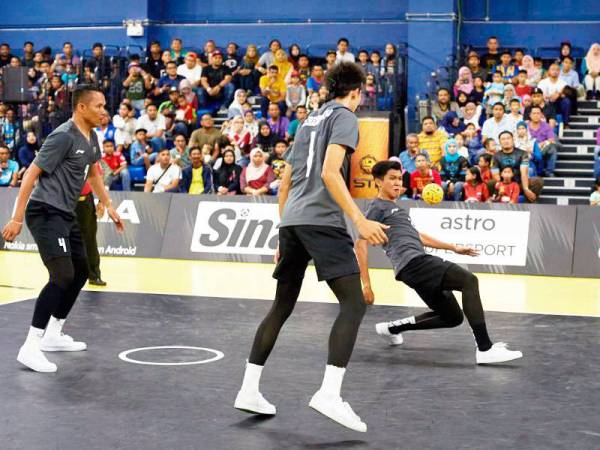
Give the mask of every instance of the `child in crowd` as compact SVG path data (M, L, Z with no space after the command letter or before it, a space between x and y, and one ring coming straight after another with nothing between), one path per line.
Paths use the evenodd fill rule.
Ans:
M484 141L484 145L483 150L478 153L477 158L482 155L485 154L489 154L493 161L493 158L496 153L497 149L497 145L496 141L492 138L489 138Z
M497 65L494 69L494 73L498 73L501 75L503 83L510 83L515 76L517 71L516 67L512 63L512 57L510 51L504 51L501 55L501 64Z
M593 188L594 189L590 197L590 205L593 206L600 206L600 176L598 176L595 180Z
M287 142L281 139L276 142L273 152L269 157L267 163L272 168L275 178L269 185L270 189L270 193L273 195L278 195L278 193L285 165L284 155L287 150Z
M299 74L297 71L292 71L290 79L290 83L287 87L286 96L285 100L287 105L287 115L290 119L295 113L297 106L306 104L306 92L304 86L301 84Z
M473 85L474 87L470 94L470 100L478 104L483 103L485 90L485 86L484 81L485 81L482 77L476 76L473 80Z
M479 130L481 127L481 119L486 117L482 117L482 109L481 105L476 105L473 101L469 101L461 110L462 117L465 125L472 124L474 125L476 130Z
M493 200L495 202L516 204L518 201L520 190L518 183L514 182L514 172L512 167L508 166L501 171L501 181L497 182L495 186L495 194Z
M486 202L489 198L489 192L486 183L483 181L481 173L478 167L474 166L467 169L464 187L464 202Z
M370 73L366 77L366 81L363 87L362 92L362 96L360 108L362 110L376 110L376 103L377 87L375 82L375 78L374 74Z
M482 180L486 184L492 180L491 166L493 159L490 154L484 154L479 157L478 162L478 166L479 170Z
M507 115L509 119L515 125L523 120L521 104L520 100L518 98L514 98L510 100L508 107L509 111Z
M435 169L430 169L425 155L420 154L416 156L415 161L416 170L410 175L410 186L413 193L413 199L420 199L422 194L423 188L427 185L433 183L437 184L441 187L442 183L440 175Z
M532 102L532 97L529 95L524 95L522 98L522 104L523 110L524 110L531 107L533 103Z
M451 138L446 141L444 148L444 155L441 160L441 169L440 174L442 181L442 187L445 194L445 198L449 200L460 201L464 183L466 170L468 166L467 160L458 154L458 148L457 141Z
M502 76L499 72L495 72L492 77L492 81L486 89L484 93L484 103L486 104L489 111L487 112L491 113L491 108L494 104L503 100L505 86L503 81Z
M466 146L465 145L465 139L464 134L466 130L466 128L462 133L458 133L453 137L456 141L458 150L457 153L466 160L469 161L469 152Z
M533 88L531 85L527 84L528 79L527 76L527 71L523 69L524 70L519 70L517 77L517 83L515 87L515 91L517 95L522 98L526 95L531 95Z
M477 155L479 154L483 147L480 136L476 129L475 125L473 123L469 123L466 128L462 135L464 139L464 144L467 149L467 159L471 165L476 164L477 160Z
M147 139L147 130L143 128L140 128L135 131L135 140L132 144L130 150L130 161L133 166L145 166L147 171L153 163L156 161L157 155L150 144Z

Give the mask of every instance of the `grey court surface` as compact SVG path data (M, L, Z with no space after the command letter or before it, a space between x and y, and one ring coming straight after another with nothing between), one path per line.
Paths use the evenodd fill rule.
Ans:
M75 354L48 354L60 366L57 374L37 374L20 367L15 358L29 322L33 301L0 306L0 449L201 449L212 450L247 449L600 449L600 319L497 313L487 313L492 339L506 341L525 353L524 359L499 367L477 367L474 363L474 343L466 323L458 329L406 334L404 347L388 348L373 332L375 322L406 316L409 308L375 306L370 309L364 321L342 394L370 427L366 435L346 430L308 408L308 401L320 383L324 367L329 329L338 308L332 304L300 303L284 329L263 375L262 391L278 408L278 416L268 419L247 415L232 408L252 337L271 302L227 299L85 292L82 296L65 331L89 344L89 351ZM223 358L207 364L172 366L141 365L123 361L117 355L126 350L157 346L189 346L213 349L224 354ZM214 352L188 349L160 349L130 353L131 358L157 363L186 362L216 357Z

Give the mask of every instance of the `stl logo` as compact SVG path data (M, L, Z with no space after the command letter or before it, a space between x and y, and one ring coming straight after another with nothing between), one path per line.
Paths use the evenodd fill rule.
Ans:
M360 168L363 173L367 175L371 175L373 166L377 163L377 159L373 156L371 155L367 155L360 159Z

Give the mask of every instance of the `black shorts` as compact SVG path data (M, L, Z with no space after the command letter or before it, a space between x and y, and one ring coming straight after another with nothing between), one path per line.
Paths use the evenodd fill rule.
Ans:
M70 215L42 202L30 201L27 206L25 218L28 227L38 247L39 254L44 263L54 258L67 256L73 258L87 258L81 234L74 215Z
M280 258L273 275L275 279L282 281L291 281L303 279L308 263L313 259L319 281L336 279L341 277L360 273L354 249L353 241L345 229L325 226L298 225L279 228L279 246Z
M444 260L436 256L426 254L411 259L407 265L397 274L396 279L404 283L417 291L424 292L436 292L440 290L441 284L446 272L453 263Z

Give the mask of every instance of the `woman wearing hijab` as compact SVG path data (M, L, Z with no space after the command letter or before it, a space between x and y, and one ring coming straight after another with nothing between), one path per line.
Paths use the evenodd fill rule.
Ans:
M301 49L299 45L295 43L289 47L288 51L289 57L288 55L288 60L292 65L295 71L296 70L298 69L298 60L301 53Z
M458 74L458 78L454 86L454 92L455 98L459 92L464 92L467 96L470 95L474 88L473 83L473 79L471 71L468 67L464 66L459 69Z
M197 111L199 107L197 94L193 91L191 82L186 79L180 80L179 89L180 93L186 100L187 104L191 105L192 108Z
M586 98L590 100L593 98L600 99L600 43L593 43L582 63L582 73L585 73L584 82L585 88L587 92Z
M241 192L249 196L255 196L268 194L270 190L269 185L274 181L275 177L273 170L266 162L266 155L261 148L254 148L250 153L250 164L243 169L240 180Z
M234 101L230 105L228 109L228 119L231 119L237 116L241 116L243 117L246 111L251 109L251 105L247 102L247 92L243 89L237 89L234 94Z
M222 160L219 168L215 172L214 180L215 182L215 190L218 195L234 195L241 194L240 183L242 168L235 163L235 155L234 151L230 149L226 149L223 153L221 158Z
M278 67L279 70L278 75L279 79L287 83L289 76L293 70L293 66L288 60L288 56L284 50L280 48L275 53L274 65Z
M250 134L251 133L244 129L244 120L241 115L237 115L232 119L226 135L229 140L234 147L236 155L236 162L245 157L248 158L248 154L251 148L251 143L252 139Z
M264 152L268 153L272 152L274 148L276 143L277 137L272 131L270 125L265 121L261 121L258 126L259 130L256 140L256 145L261 148Z
M458 116L457 112L451 111L444 116L441 122L441 125L449 136L452 136L458 133L460 133L465 130L465 125L461 119Z
M524 55L521 68L527 72L527 84L535 87L540 80L542 75L541 71L535 67L534 58L530 55Z
M26 141L24 145L20 147L17 154L19 162L21 169L19 172L19 179L34 160L36 156L39 149L39 146L36 134L32 131L28 131L26 137Z

